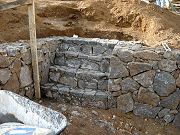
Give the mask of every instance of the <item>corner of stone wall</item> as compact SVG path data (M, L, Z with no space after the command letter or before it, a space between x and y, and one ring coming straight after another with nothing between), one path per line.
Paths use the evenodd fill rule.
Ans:
M173 122L175 124L179 126L180 118L180 64L180 51L175 49L171 51L166 52L163 47L159 47L155 48L146 47L138 43L120 41L115 47L112 54L111 58L110 67L109 86L109 90L112 94L117 100L117 108L121 111L126 113L131 111L136 115L144 116L154 118L158 117L163 119L167 123Z

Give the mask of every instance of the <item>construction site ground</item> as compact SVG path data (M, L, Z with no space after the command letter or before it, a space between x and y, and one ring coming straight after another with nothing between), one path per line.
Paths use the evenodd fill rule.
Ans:
M53 36L70 36L77 35L81 37L88 37L103 38L125 40L138 40L148 46L157 46L164 42L169 43L170 47L180 48L180 15L173 13L167 9L163 9L153 4L148 4L135 0L36 0L36 10L37 34L38 38ZM68 119L69 125L61 135L91 135L89 134L98 135L152 135L178 135L180 131L170 124L166 125L165 123L158 120L154 120L135 116L131 113L127 114L120 113L117 109L104 110L89 108L83 108L76 106L72 106L47 99L37 101L37 102L63 113ZM17 8L5 11L0 11L0 43L5 42L10 42L20 40L29 39L28 21L27 6ZM14 0L0 0L0 3L10 2Z
M170 124L167 124L157 119L144 118L142 117L135 116L131 113L126 114L122 113L116 109L105 110L92 108L84 108L77 106L72 106L68 104L63 104L57 102L57 101L46 99L42 99L44 100L35 101L50 108L62 113L67 117L68 121L68 125L67 127L62 134L63 135L179 135L180 131L180 130L176 128Z

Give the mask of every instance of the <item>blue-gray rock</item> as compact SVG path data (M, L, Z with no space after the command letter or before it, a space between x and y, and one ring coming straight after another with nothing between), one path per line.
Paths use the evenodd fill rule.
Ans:
M174 114L168 114L163 117L165 118L163 118L166 123L169 123L173 121L174 119Z
M118 78L127 77L129 74L128 70L126 68L123 64L119 59L119 58L113 56L111 59L110 66L110 76L108 77L113 78Z
M149 105L145 104L136 104L134 107L133 113L136 115L141 116L150 117L151 118L155 118L161 109L161 107L153 107Z
M161 118L170 113L170 109L165 108L161 110L158 114L159 118Z
M180 128L180 111L175 117L174 121L173 122L173 123L176 127Z
M160 60L158 64L159 68L160 69L162 69L160 70L171 72L177 69L176 61L174 61L166 59L162 59L161 62Z
M129 64L128 62L128 67L130 71L130 75L133 76L137 74L141 73L145 71L151 70L152 68L152 66L151 65L147 63L137 62L130 62Z
M160 59L159 55L155 52L148 50L144 50L142 51L136 51L138 52L134 53L134 57L147 60L159 60Z
M126 113L132 111L133 109L134 103L131 93L126 94L122 95L117 98L117 108L121 111Z
M132 79L132 78L129 77L127 78L123 80L122 79L121 85L123 94L124 93L132 92L138 90L140 86L137 82Z
M126 62L126 63L129 62L133 61L133 55L131 51L130 50L126 50L120 49L117 51L117 56L119 57L121 61Z
M169 73L162 71L164 72L157 73L155 76L153 86L154 91L157 92L158 95L161 96L167 96L176 90L176 83L174 77Z
M137 75L132 78L139 83L144 87L148 87L152 85L153 83L154 78L155 74L155 71L154 70L150 70L150 71L145 72Z
M177 108L180 102L180 91L178 88L176 91L169 96L160 101L160 106L174 110Z
M157 106L159 104L160 98L157 94L145 88L141 87L140 88L138 94L138 101L142 103L154 106Z

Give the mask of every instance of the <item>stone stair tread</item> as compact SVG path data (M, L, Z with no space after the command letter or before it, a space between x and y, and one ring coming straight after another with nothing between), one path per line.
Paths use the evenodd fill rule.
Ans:
M100 108L105 109L112 108L108 105L112 105L112 101L113 102L115 103L113 98L111 94L107 91L103 91L99 90L88 89L72 88L72 87L61 84L49 83L50 84L46 84L40 88L44 89L43 90L43 91L48 98L51 98L59 100L66 103L74 104L82 106L88 106Z
M78 69L71 67L64 66L54 65L55 66L51 66L50 69L51 72L58 72L65 73L70 75L74 74L72 75L81 76L87 76L87 75L97 78L107 77L109 74L107 73L105 73L98 71L86 69Z
M81 52L67 51L62 51L60 52L56 52L56 55L63 56L61 55L65 55L67 57L72 57L81 59L85 59L94 61L98 61L98 62L103 60L104 59L109 59L112 57L110 55L106 55L98 54L100 55L90 54L85 54Z

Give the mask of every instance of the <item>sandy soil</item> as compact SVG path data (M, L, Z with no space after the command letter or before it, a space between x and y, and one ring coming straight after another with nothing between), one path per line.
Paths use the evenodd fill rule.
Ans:
M157 120L156 120L145 118L135 116L131 113L127 114L120 113L120 111L114 109L108 110L103 110L92 108L84 108L76 106L72 106L65 104L61 104L55 101L44 99L45 100L36 101L41 104L63 113L67 118L69 123L67 128L66 128L62 134L63 135L177 135L180 133L180 129L177 129L171 125L167 125L164 123Z
M95 37L116 39L125 40L139 40L143 42L149 46L154 46L159 45L163 42L168 42L170 46L176 47L180 47L180 15L175 14L165 9L161 9L153 4L148 5L144 3L137 0L73 0L36 0L37 26L37 33L38 37L42 37L62 35L71 36L75 34L84 37ZM28 39L28 21L26 12L27 10L26 6L20 8L14 9L3 12L0 12L0 42L14 41L22 39ZM10 0L0 0L1 3L9 1Z

